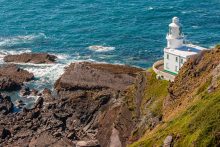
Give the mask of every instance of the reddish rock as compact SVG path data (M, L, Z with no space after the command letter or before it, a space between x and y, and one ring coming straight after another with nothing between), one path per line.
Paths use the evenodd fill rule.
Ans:
M12 102L10 97L8 96L2 96L0 93L0 112L5 115L12 112L13 110L13 106L14 106Z
M126 100L128 93L128 87L135 85L140 82L145 85L142 75L139 73L144 70L141 69L124 66L105 64L99 64L89 63L79 63L70 65L70 66L57 82L55 87L58 91L57 99L47 99L46 97L51 96L51 91L47 89L44 90L42 96L37 101L31 109L24 108L21 112L8 114L0 120L0 124L4 125L8 128L13 128L12 135L13 136L12 140L0 140L0 144L4 146L20 146L24 145L35 146L84 146L91 147L115 145L112 141L117 140L117 144L121 144L122 146L126 146L128 139L139 120L138 117L138 111L130 111L127 105ZM136 98L134 98L134 104L138 106L136 102ZM137 102L142 100L138 97L137 97ZM138 92L142 90L137 86ZM134 96L139 94L134 92ZM132 116L136 115L137 119ZM114 127L117 131L112 130ZM141 107L137 107L138 110Z
M38 94L38 90L34 89L33 88L30 92L30 95L33 96L37 96Z
M31 92L30 91L29 87L27 87L23 86L20 91L20 95L25 97L26 96L30 95Z
M119 65L103 64L97 64L86 62L83 62L79 63L73 63L67 68L65 72L57 82L56 81L55 88L59 91L66 90L89 89L93 89L110 88L116 90L124 90L128 88L126 87L132 84L133 84L135 79L135 75L142 70L138 68Z
M4 139L11 136L11 134L9 130L5 128L1 127L0 128L0 138L3 139Z
M26 63L43 64L46 64L55 63L55 62L57 58L56 56L45 53L22 53L24 54L14 55L8 55L4 57L4 61L7 62Z
M27 71L20 68L15 65L7 65L0 67L0 90L6 90L10 91L20 89L24 82L26 82L31 80L35 77L34 76L32 73L30 73Z

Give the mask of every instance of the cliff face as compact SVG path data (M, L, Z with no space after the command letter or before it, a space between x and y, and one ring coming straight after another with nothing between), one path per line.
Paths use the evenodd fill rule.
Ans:
M24 108L22 111L15 114L10 111L6 113L0 113L1 118L0 125L0 129L2 129L2 134L6 129L8 132L0 141L1 145L8 146L12 145L17 146L25 145L32 146L43 146L47 145L56 146L111 146L125 146L129 143L129 139L133 130L139 122L141 114L141 103L146 83L146 72L142 69L125 66L105 64L99 64L83 62L81 63L74 63L67 67L65 72L57 81L54 86L58 94L59 95L54 96L49 92L43 92L38 100L31 110ZM6 107L8 103L1 103L2 107Z
M152 130L146 131L144 136L138 141L131 145L132 146L177 146L216 146L220 145L220 124L220 98L219 100L220 92L220 49L216 48L211 50L202 52L202 53L192 58L186 62L173 83L168 86L168 90L169 94L163 98L163 106L162 110L163 116L162 122L158 125Z
M84 146L123 147L128 145L135 146L213 146L220 145L220 112L220 77L220 49L216 49L205 51L186 62L173 83L162 80L157 80L155 73L151 70L145 71L142 69L126 66L83 62L79 63L73 63L65 69L65 73L55 82L54 88L58 95L54 95L48 90L43 91L34 106L30 109L23 108L22 112L13 113L13 104L8 96L0 96L1 107L0 114L1 118L0 123L0 143L4 146L43 146L47 145L56 146L75 146L79 147ZM20 69L13 72L26 72ZM14 75L10 72L7 72L7 76Z
M66 71L56 83L55 87L61 97L66 97L76 104L71 121L75 121L75 129L83 132L83 135L79 135L79 140L98 140L101 146L125 146L128 142L131 133L133 129L136 125L140 116L140 110L139 108L141 100L143 96L142 95L146 81L144 71L141 69L123 66L106 64L96 64L90 63L84 62L86 63L75 63L70 65L66 70Z

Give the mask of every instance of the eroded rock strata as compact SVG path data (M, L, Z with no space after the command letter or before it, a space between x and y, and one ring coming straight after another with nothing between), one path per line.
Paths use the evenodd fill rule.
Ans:
M140 119L140 104L146 79L145 78L145 73L142 69L131 67L117 65L103 64L97 64L85 62L81 63L73 63L68 67L63 75L59 78L55 84L58 95L54 97L48 89L44 90L43 94L36 102L32 109L23 108L22 112L12 113L10 110L8 114L1 113L0 127L2 128L0 133L4 133L3 131L7 130L8 134L3 136L0 141L3 146L46 146L44 145L56 146L125 146L129 141L131 133Z
M23 83L29 81L33 79L34 77L33 73L29 73L29 72L20 68L15 65L11 65L13 64L9 65L5 65L0 67L0 90L11 91L20 89L22 87Z

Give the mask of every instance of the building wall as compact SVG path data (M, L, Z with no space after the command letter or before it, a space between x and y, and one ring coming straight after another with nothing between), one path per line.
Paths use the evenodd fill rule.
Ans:
M178 56L175 55L167 52L164 52L164 69L167 71L177 74L179 70L182 66L183 64L186 60L186 58Z

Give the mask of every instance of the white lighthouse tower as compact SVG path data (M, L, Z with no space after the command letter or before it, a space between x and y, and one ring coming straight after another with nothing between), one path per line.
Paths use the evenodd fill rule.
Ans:
M169 31L166 37L167 41L167 47L164 48L164 71L174 75L178 73L179 70L187 59L191 56L197 54L201 51L205 49L205 48L198 46L190 44L185 44L184 41L184 36L182 32L182 25L181 25L178 17L173 17L172 21L169 25Z
M179 19L178 17L174 17L172 20L172 23L169 24L169 33L168 33L166 38L167 40L167 48L173 48L173 49L181 47L183 44L184 37L182 33L182 27L180 23L179 24Z

